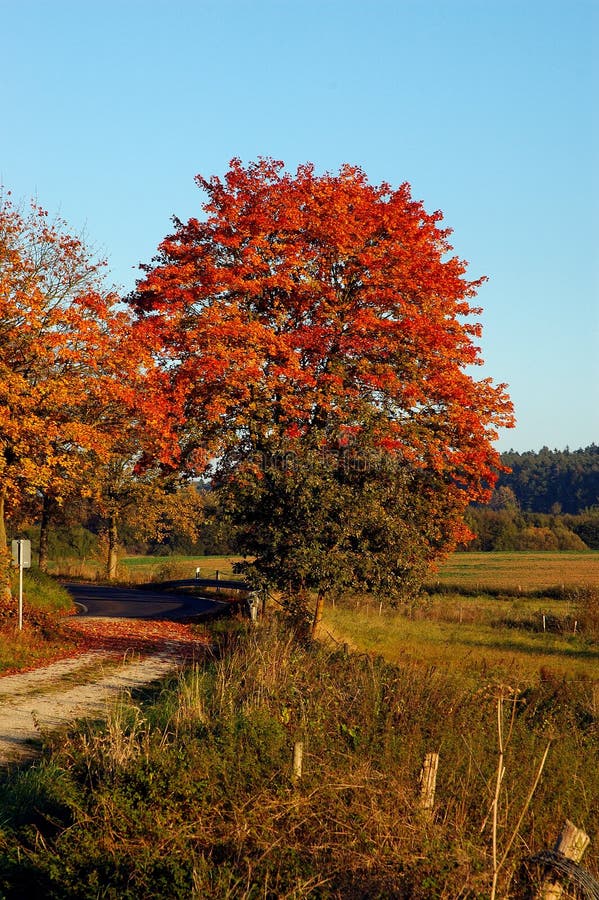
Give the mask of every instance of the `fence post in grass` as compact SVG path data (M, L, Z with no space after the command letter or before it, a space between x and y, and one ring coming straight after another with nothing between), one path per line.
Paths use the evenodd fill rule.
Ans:
M566 823L553 849L553 853L558 859L563 857L575 863L579 863L590 842L589 836L567 819ZM534 900L559 900L563 895L563 886L551 875L547 875L536 895Z
M250 620L253 622L257 622L258 618L258 613L260 602L259 596L257 592L251 592L247 599L247 603L250 616Z
M215 572L215 578L217 582L216 590L218 594L220 591L220 587L218 583L220 580L220 573L218 569Z
M302 776L303 750L303 742L299 741L294 743L293 752L292 772L293 780L295 781L299 780Z
M435 799L437 773L439 761L439 753L432 752L425 755L423 765L419 776L420 786L419 810L422 817L427 820L432 819Z

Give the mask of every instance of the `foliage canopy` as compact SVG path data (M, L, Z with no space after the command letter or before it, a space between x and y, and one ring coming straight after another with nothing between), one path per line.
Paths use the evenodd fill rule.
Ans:
M90 496L97 491L100 470L113 456L128 453L138 460L152 443L154 453L166 455L167 430L166 396L140 333L134 327L129 310L123 309L117 294L103 286L102 263L96 262L81 239L70 234L62 219L49 220L47 213L34 202L26 213L12 204L9 196L0 196L0 593L9 594L4 518L7 513L32 503L32 508L43 504L44 514L80 494Z
M175 223L175 231L164 240L131 299L157 356L165 363L178 404L182 452L197 465L216 455L223 484L233 486L232 508L240 510L243 547L258 553L258 570L268 545L278 545L289 563L303 541L309 558L323 571L340 566L339 580L348 581L355 557L348 568L348 537L374 560L378 548L368 541L363 522L352 526L360 508L362 520L388 516L388 535L395 533L395 557L408 569L448 551L463 534L462 514L469 501L487 497L501 463L492 443L498 427L512 425L512 408L504 386L474 377L464 369L482 362L476 342L481 330L470 302L481 282L466 279L466 263L453 256L439 211L429 215L411 196L409 186L371 185L360 168L344 165L337 174L318 175L311 164L302 166L291 176L280 162L265 158L245 166L235 158L224 178L196 179L208 196L203 217ZM369 457L358 477L347 478L347 467L339 464L340 449L350 444ZM300 590L306 564L285 567L284 586ZM417 520L405 543L396 535L401 524ZM302 465L272 467L282 455ZM268 540L257 540L257 530L269 528ZM433 522L433 540L421 539ZM367 496L381 507L377 514Z

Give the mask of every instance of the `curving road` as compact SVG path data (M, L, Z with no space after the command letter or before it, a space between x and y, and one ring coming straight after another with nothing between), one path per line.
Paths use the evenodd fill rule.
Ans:
M132 588L71 582L63 582L63 586L67 589L80 609L80 615L94 617L138 618L147 619L180 619L202 616L213 616L226 609L229 603L178 592L159 592L142 588Z

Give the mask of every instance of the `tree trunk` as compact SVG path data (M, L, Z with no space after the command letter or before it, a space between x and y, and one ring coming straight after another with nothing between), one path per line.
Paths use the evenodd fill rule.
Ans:
M317 599L310 634L312 638L316 638L321 621L324 607L324 599L325 601L324 593L318 593Z
M118 557L117 559L118 543L118 528L116 516L110 515L108 522L108 546L107 569L107 574L108 580L112 581L116 578Z
M5 521L5 491L0 488L0 600L5 599L10 600L11 596L10 571L10 556L7 545L7 541Z
M49 534L52 512L52 499L45 493L43 497L42 513L40 526L39 549L39 569L43 572L47 572L48 559Z

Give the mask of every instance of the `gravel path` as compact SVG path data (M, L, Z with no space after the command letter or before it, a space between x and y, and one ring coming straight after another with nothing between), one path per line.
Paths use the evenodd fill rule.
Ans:
M114 650L95 649L32 671L0 677L0 765L35 758L40 752L44 732L73 723L78 719L105 714L108 706L122 695L167 676L189 658L189 647L185 648L180 641L165 639L161 648L156 650L154 637L151 652L141 658L132 659L129 649L116 654ZM127 629L127 620L120 620L117 627ZM139 652L140 637L137 633L135 651ZM114 623L104 620L108 624L114 637ZM98 630L98 620L94 621L94 631Z

